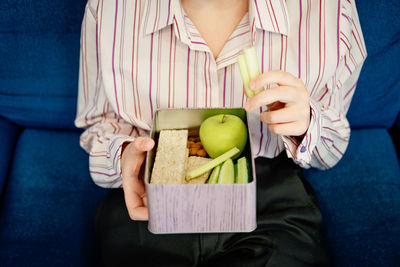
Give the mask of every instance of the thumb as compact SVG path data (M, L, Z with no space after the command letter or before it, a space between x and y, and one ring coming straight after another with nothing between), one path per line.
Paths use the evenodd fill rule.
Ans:
M151 150L154 146L154 140L148 137L139 137L135 139L134 144L135 149L140 152L145 152Z

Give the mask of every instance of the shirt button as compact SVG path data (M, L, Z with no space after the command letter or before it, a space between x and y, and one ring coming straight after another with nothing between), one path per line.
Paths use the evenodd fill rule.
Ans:
M301 153L304 153L306 151L306 147L304 146L302 146L300 150Z

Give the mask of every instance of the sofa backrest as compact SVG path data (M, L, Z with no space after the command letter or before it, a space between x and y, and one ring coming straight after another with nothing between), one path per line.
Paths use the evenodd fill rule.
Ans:
M80 34L80 29L86 0L37 0L33 1L21 0L0 0L0 115L18 124L25 126L60 128L74 128L73 123L76 111L76 102L78 81Z
M348 113L348 117L350 124L353 128L364 127L373 127L378 126L389 128L393 125L400 110L400 68L399 64L400 58L400 1L396 0L377 1L357 0L356 3L367 49L368 55L359 79L357 87Z
M75 116L78 79L80 28L86 1L82 0L0 0L0 115L14 122L24 126L59 128L74 128L73 121ZM352 127L370 127L377 126L389 128L393 124L400 107L400 70L398 63L400 52L400 21L397 17L400 13L400 1L396 0L376 1L357 0L359 14L369 55L364 66L348 115Z

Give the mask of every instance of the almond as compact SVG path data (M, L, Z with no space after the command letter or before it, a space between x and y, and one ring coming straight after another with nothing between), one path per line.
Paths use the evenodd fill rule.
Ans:
M192 155L197 155L197 154L199 150L198 148L190 148L189 150L189 154Z
M201 149L197 151L197 156L204 157L208 156L207 155L206 151L203 149Z

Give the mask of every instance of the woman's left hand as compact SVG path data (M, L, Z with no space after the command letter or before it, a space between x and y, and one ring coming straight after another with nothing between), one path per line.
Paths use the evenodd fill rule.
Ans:
M248 111L256 109L264 105L268 106L268 110L263 111L260 115L261 121L268 124L269 131L279 135L294 136L303 136L306 132L310 123L310 96L304 84L301 80L289 73L281 71L272 71L261 74L249 84L251 90L256 90L270 84L276 84L279 86L262 91L250 99L245 103L244 108Z

